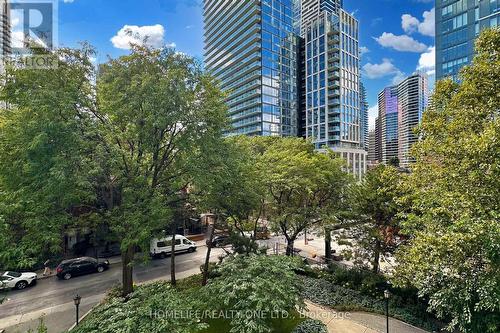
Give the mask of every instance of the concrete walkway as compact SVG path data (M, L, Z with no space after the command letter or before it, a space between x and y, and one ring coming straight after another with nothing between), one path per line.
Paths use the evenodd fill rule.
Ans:
M375 314L360 312L336 312L335 310L306 301L307 308L304 314L310 318L319 320L327 326L329 333L386 333L386 318L382 316ZM405 323L396 319L390 318L389 327L391 333L428 333L428 332Z

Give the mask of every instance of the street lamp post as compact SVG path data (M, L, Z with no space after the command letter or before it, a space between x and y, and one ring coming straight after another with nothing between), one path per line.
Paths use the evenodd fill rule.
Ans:
M73 298L76 309L76 325L80 324L79 323L79 307L81 300L81 296L79 296L78 294Z
M389 301L390 293L388 290L384 290L384 295L386 311L386 332L389 333Z

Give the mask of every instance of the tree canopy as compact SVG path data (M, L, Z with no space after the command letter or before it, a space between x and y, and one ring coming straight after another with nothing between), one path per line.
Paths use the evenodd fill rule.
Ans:
M413 236L399 253L398 281L402 284L412 284L419 289L420 295L430 298L430 309L443 318L451 318L450 329L456 328L463 332L498 332L500 320L500 66L500 29L484 31L476 41L476 55L471 65L461 71L459 84L447 79L437 83L431 106L425 113L420 131L423 140L415 144L413 151L416 161L405 184L409 194L405 196L406 204L411 205L411 213L405 215L404 231Z

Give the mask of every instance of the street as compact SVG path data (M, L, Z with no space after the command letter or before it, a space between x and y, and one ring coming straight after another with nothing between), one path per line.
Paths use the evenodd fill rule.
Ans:
M121 264L112 264L109 270L104 272L77 277L67 281L60 280L55 277L39 280L36 286L20 291L15 290L9 291L3 304L0 305L0 330L4 328L6 333L15 332L25 333L29 328L36 327L39 318L44 315L44 320L50 332L59 332L68 328L73 324L75 317L75 307L73 303L73 297L78 293L82 298L82 302L80 314L82 315L100 301L111 287L121 282ZM146 264L137 264L134 269L134 283L141 283L159 279L170 280L170 256L165 259L151 261ZM176 270L178 278L182 278L200 273L199 267L204 261L206 253L206 247L199 247L195 253L176 254ZM218 256L225 252L221 249L212 249L211 261L216 261Z
M59 332L66 331L75 321L75 307L73 299L77 293L81 296L80 315L84 314L101 301L109 289L121 283L121 263L116 263L120 258L112 258L110 269L104 272L75 277L68 281L60 280L54 277L39 280L37 285L21 291L13 290L8 292L4 303L0 305L0 330L5 328L5 333L24 333L30 328L36 328L39 318L43 317L44 321L50 332ZM170 279L170 257L163 259L152 260L147 263L138 263L134 268L134 284ZM178 278L183 278L200 273L199 269L205 260L206 248L203 241L199 241L197 252L192 253L176 254L176 272ZM295 246L301 250L300 255L309 258L324 252L324 240L320 237L312 237L306 246L302 237L296 241ZM277 242L282 253L285 248L285 238L278 236L274 236L269 239L258 241L260 247L266 247L272 250ZM218 256L225 253L224 249L214 248L211 254L211 261L217 261ZM334 248L340 249L336 244L332 244Z

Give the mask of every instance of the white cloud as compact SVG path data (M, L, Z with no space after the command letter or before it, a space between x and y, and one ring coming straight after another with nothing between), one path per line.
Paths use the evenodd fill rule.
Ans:
M431 76L435 75L435 48L434 46L429 48L426 52L422 53L419 59L417 70L425 72L427 75Z
M424 21L419 24L418 31L423 35L433 37L435 36L435 8L433 8L429 11L425 11L423 14Z
M366 47L365 46L361 46L359 49L360 56L362 56L367 53L371 51Z
M75 1L73 0L63 0L64 3L72 3Z
M412 33L418 30L418 25L420 24L419 20L411 15L407 14L403 14L401 18L402 22L402 26L403 30L407 33Z
M368 63L363 66L363 74L370 79L377 79L382 78L388 76L393 76L391 80L392 84L394 85L399 83L406 78L406 74L399 69L394 65L390 59L384 58L380 64L376 64Z
M163 26L159 24L150 26L146 26L126 25L118 31L118 32L115 36L111 38L111 41L116 48L123 49L130 49L131 44L135 44L143 46L149 46L155 48L159 48L163 46L164 42L164 38L165 30Z
M376 64L368 63L363 66L363 71L366 76L371 79L375 79L390 75L396 74L399 70L391 61L390 59L384 58L381 64Z
M400 83L406 78L406 74L400 71L399 70L393 78L392 81L393 86L394 85L396 85Z
M381 36L375 39L381 46L386 47L392 48L398 51L407 52L413 52L420 53L425 51L428 47L424 44L417 41L411 37L406 35L395 35L391 33L384 32Z
M402 27L405 32L409 34L419 31L418 32L423 35L433 37L435 36L435 8L433 8L429 11L424 11L422 16L424 21L420 21L416 18L411 15L407 14L402 15L401 20Z

